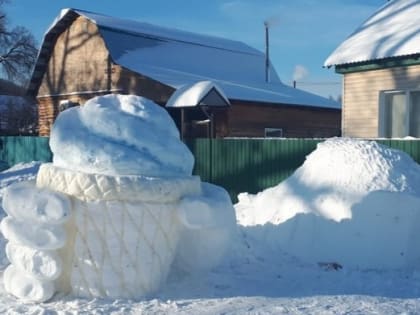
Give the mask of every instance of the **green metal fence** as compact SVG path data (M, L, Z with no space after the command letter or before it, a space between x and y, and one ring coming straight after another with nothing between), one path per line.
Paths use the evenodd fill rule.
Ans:
M196 161L194 173L201 176L202 180L217 184L226 188L235 202L237 194L241 192L248 192L255 193L269 187L277 184L289 176L304 162L306 155L313 151L321 140L309 140L305 139L287 140L249 139L197 139L186 143L193 153Z
M18 137L0 137L0 171L8 166L12 166L16 164L21 162L40 161L45 161L43 162L51 161L52 157L52 154L48 144L49 138L43 137L20 136Z
M289 176L305 161L306 156L316 149L317 144L325 140L319 139L218 139L213 140L205 139L197 139L186 143L196 158L194 173L201 176L202 180L221 185L227 189L233 201L236 202L238 193L243 192L255 193L272 186L276 185ZM420 140L374 140L379 143L408 153L420 165Z
M313 151L322 139L212 139L197 139L186 142L195 157L195 163L194 174L198 175L205 181L225 187L235 202L238 193L243 192L255 193L277 184L292 174L304 161L307 155ZM42 161L51 161L52 155L48 145L49 138L41 137L0 137L0 161L5 161L10 166L20 162L27 162L35 160ZM420 140L374 140L380 143L406 152L418 163L420 163Z

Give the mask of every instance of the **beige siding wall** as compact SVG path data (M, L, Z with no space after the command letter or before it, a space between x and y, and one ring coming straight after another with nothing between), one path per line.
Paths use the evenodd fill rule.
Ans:
M343 98L342 127L343 136L369 138L374 137L378 137L379 123L379 101L381 91L393 90L420 89L420 65L407 67L400 67L346 74L344 75L343 86L344 94Z

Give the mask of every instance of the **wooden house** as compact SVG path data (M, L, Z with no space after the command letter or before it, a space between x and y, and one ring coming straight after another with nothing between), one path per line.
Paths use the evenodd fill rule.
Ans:
M155 26L145 23L115 18L81 10L65 9L46 32L28 90L29 94L37 98L39 106L39 125L40 135L48 135L54 120L59 112L71 106L82 105L86 100L95 96L110 93L134 94L146 97L167 108L181 131L183 137L258 137L271 136L294 137L326 137L339 135L341 110L339 104L328 99L287 86L281 82L272 66L268 70L269 82L265 80L265 54L240 42Z
M420 25L419 21L420 11L420 0L393 0L381 7L346 39L328 58L325 62L326 67L335 67L335 71L343 75L342 132L343 136L370 138L379 137L391 138L412 137L420 137Z

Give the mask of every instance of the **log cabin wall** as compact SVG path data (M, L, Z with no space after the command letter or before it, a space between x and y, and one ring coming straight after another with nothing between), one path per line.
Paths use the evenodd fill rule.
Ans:
M290 106L278 104L261 104L253 102L237 101L232 101L232 106L228 112L229 132L230 137L265 137L265 128L283 129L283 137L292 138L320 138L336 136L340 136L341 115L341 111L337 109L328 109L299 106Z
M60 101L67 100L81 105L94 96L103 95L114 92L140 95L151 99L160 104L165 104L174 89L122 67L112 62L104 41L97 26L83 17L79 17L59 36L49 57L47 69L43 76L37 95L39 110L39 135L48 137L53 123L59 112Z
M166 85L125 68L118 65L114 66L113 80L115 84L116 89L121 91L126 94L133 94L145 97L152 100L160 105L165 105L167 101L172 94L175 90L175 89Z
M82 104L88 99L99 94L104 94L114 87L109 83L108 70L109 66L108 57L108 53L103 40L96 25L83 17L79 17L60 35L55 43L49 58L48 65L44 74L39 88L37 97L39 106L39 135L44 136L49 135L52 124L58 114L58 107L61 100L68 100L77 103Z
M96 25L85 18L79 17L59 36L55 44L50 57L47 69L43 77L41 85L38 92L38 97L47 96L52 95L52 96L72 93L76 93L82 91L103 91L109 89L108 74L108 51Z

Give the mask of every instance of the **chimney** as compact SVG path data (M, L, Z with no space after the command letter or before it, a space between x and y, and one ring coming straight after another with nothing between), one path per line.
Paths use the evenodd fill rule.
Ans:
M270 82L270 77L269 73L270 69L269 52L269 23L268 21L264 21L265 31L265 42L266 46L265 57L265 80L267 83Z

